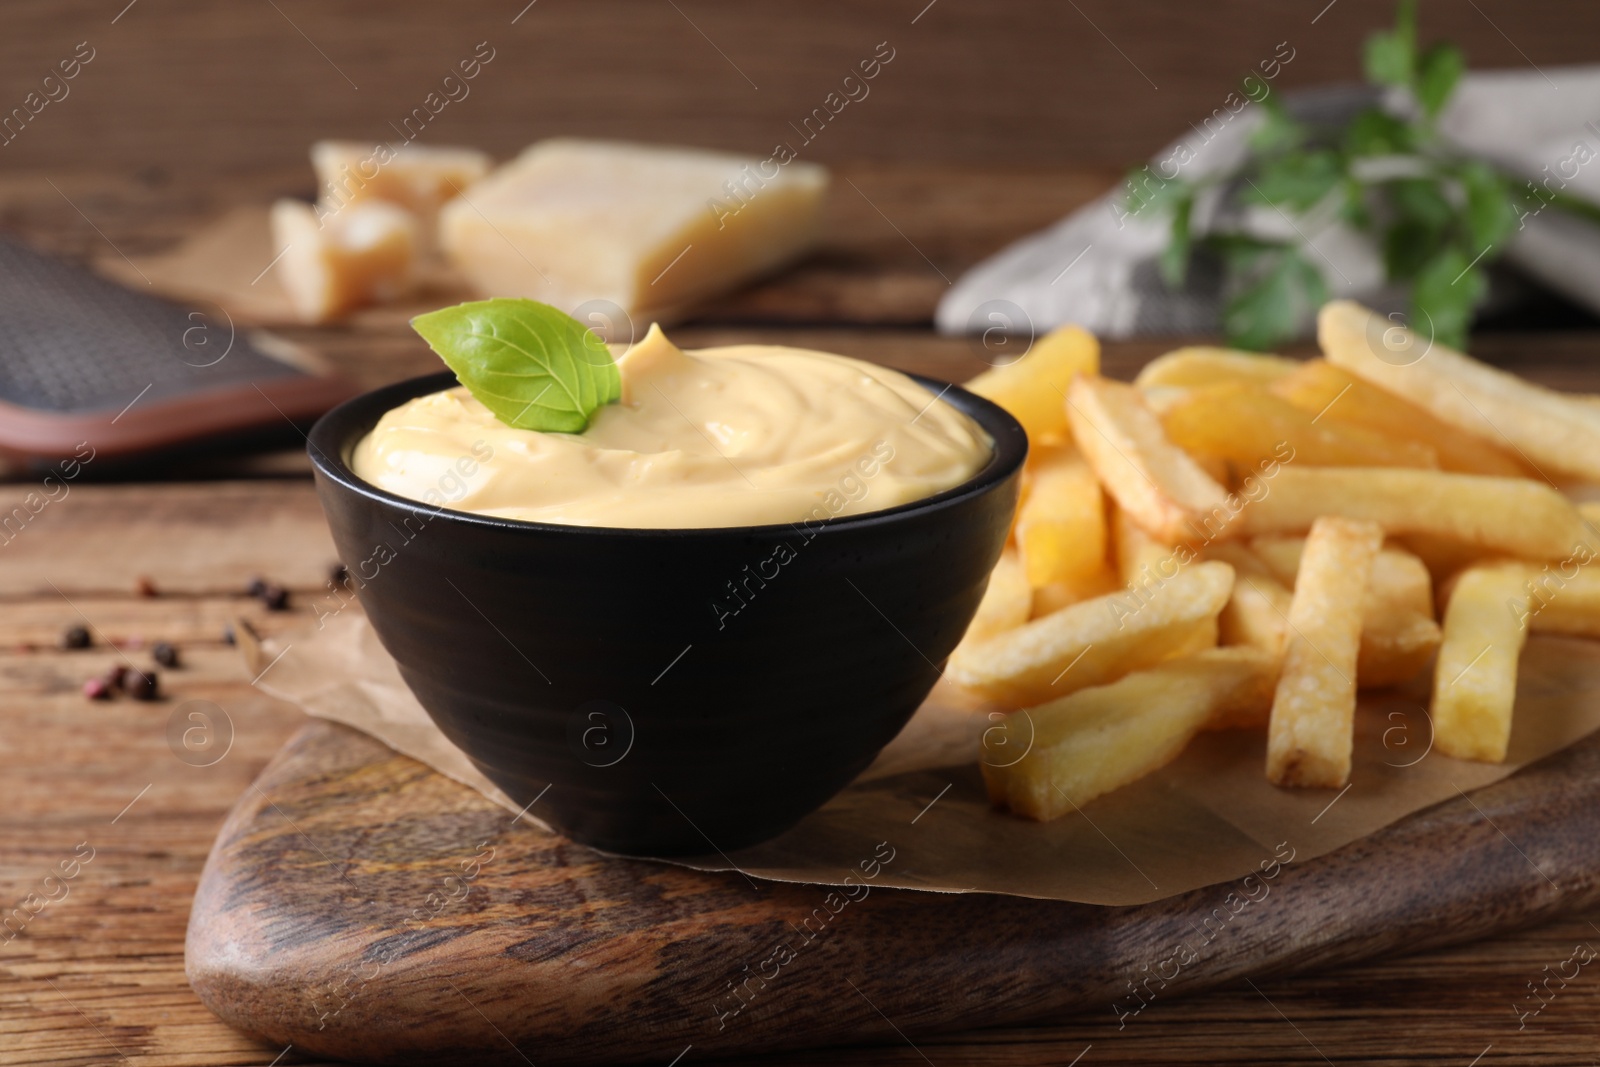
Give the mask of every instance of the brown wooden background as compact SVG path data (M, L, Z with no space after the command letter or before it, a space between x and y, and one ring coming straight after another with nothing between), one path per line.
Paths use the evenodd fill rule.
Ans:
M12 0L0 8L0 109L9 110L78 42L88 40L97 53L61 103L49 105L20 139L0 149L0 166L235 171L299 160L315 137L383 138L481 40L497 53L464 100L445 107L424 137L433 143L472 142L503 156L540 137L558 134L627 137L764 153L883 40L897 50L893 62L806 152L818 161L1123 165L1157 148L1222 99L1240 76L1286 40L1296 54L1277 84L1291 86L1359 78L1358 44L1369 30L1393 17L1390 0L934 0L537 0L512 24L528 0L318 3L306 0L134 0ZM1600 5L1582 1L1427 0L1422 11L1424 38L1446 35L1463 46L1474 66L1548 66L1592 60L1600 33Z

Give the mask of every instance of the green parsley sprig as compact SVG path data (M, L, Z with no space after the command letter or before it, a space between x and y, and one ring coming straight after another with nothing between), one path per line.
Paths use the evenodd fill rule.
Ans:
M1370 35L1364 47L1366 81L1378 88L1400 90L1401 106L1365 108L1341 128L1316 128L1291 116L1275 93L1260 101L1266 116L1251 137L1249 158L1237 169L1201 180L1170 179L1154 195L1130 195L1132 213L1154 209L1169 216L1170 236L1160 260L1164 281L1171 287L1181 287L1196 249L1207 249L1221 260L1226 281L1223 325L1231 344L1262 351L1294 337L1313 310L1327 299L1326 284L1298 223L1294 239L1269 239L1238 229L1195 234L1191 222L1196 197L1207 187L1224 183L1240 204L1269 206L1291 218L1336 219L1371 237L1381 251L1387 280L1409 286L1411 323L1449 346L1461 347L1474 309L1488 289L1484 267L1499 255L1519 218L1509 181L1488 164L1455 156L1439 137L1435 125L1466 67L1462 53L1448 42L1418 47L1415 0L1400 0L1395 28ZM1130 188L1149 181L1136 170Z

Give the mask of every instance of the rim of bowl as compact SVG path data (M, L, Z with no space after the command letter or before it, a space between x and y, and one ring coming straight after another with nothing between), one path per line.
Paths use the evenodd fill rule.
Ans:
M386 412L408 400L460 384L453 372L447 370L382 386L347 400L320 417L307 435L308 456L319 473L344 489L385 505L476 526L543 533L555 536L641 537L681 537L695 534L732 536L790 531L803 520L758 525L644 528L596 526L541 522L478 514L432 505L384 490L357 475L349 465L348 454ZM913 513L935 510L990 492L1021 467L1029 451L1026 432L1013 416L996 404L957 385L909 372L906 376L973 419L989 436L993 445L989 461L968 479L940 493L882 510L824 519L816 525L819 536L829 530L859 529L895 523Z

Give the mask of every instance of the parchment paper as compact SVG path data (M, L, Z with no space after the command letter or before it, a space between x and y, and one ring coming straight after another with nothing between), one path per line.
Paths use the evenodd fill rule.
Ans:
M108 255L94 264L97 271L135 290L161 296L182 304L215 305L225 310L234 322L263 326L292 325L302 322L273 268L283 250L273 243L267 205L248 205L234 209L201 228L166 253L129 259ZM465 282L439 259L421 262L416 290L401 300L352 312L349 317L359 323L366 314L403 319L475 296Z
M1171 765L1056 822L1039 824L990 809L977 765L990 707L942 681L901 734L856 782L789 832L767 843L723 856L669 861L709 872L737 868L752 877L813 884L839 884L885 840L896 850L876 883L945 893L977 891L1108 905L1140 904L1251 874L1285 842L1299 862L1331 851L1414 812L1490 784L1600 728L1600 643L1534 635L1523 653L1509 760L1500 766L1451 760L1432 751L1425 676L1414 690L1364 695L1358 708L1353 777L1345 790L1279 790L1264 780L1265 732L1238 730L1203 734ZM343 616L313 633L244 646L260 688L318 716L357 728L515 812L521 809L494 786L432 725L363 616Z

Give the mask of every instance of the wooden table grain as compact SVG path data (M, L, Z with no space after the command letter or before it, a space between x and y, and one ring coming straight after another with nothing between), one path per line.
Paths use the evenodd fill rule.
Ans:
M240 615L266 633L302 625L335 557L303 463L293 454L183 472L181 480L77 484L0 549L0 911L19 932L0 931L0 1064L264 1065L316 1062L234 1033L202 1008L183 978L183 940L194 884L224 815L304 716L253 689L240 657L220 640L223 625ZM1600 971L1544 984L1580 946L1600 945L1600 911L1481 943L1282 980L1267 973L1227 991L1155 1004L1120 1030L1111 1012L1024 1029L998 1028L905 1043L887 1026L882 1046L779 1055L767 1064L1191 1064L1195 1063L1594 1064L1600 1045ZM983 366L968 340L936 337L927 323L943 282L1007 240L1049 222L1107 184L1108 171L844 167L868 204L844 186L826 251L794 273L721 302L678 332L691 344L752 337L827 348L960 380ZM9 227L37 243L83 259L158 251L227 206L310 189L302 171L258 172L223 189L196 181L147 182L101 171L0 177L0 212ZM397 317L375 310L338 329L290 331L369 385L411 375L436 365ZM1600 390L1600 337L1588 334L1486 335L1478 350L1550 384ZM178 642L184 665L162 672L162 700L89 702L79 692L83 679L121 661L145 666L155 640ZM188 711L211 707L227 751L205 767L178 758L171 736L192 725ZM291 610L270 614L243 593L255 573L291 587ZM1109 345L1108 366L1125 376L1165 343ZM94 648L68 652L54 647L63 628L78 622L92 629ZM23 480L0 486L0 511L8 511L31 487ZM973 217L972 203L1003 203L1003 209Z

